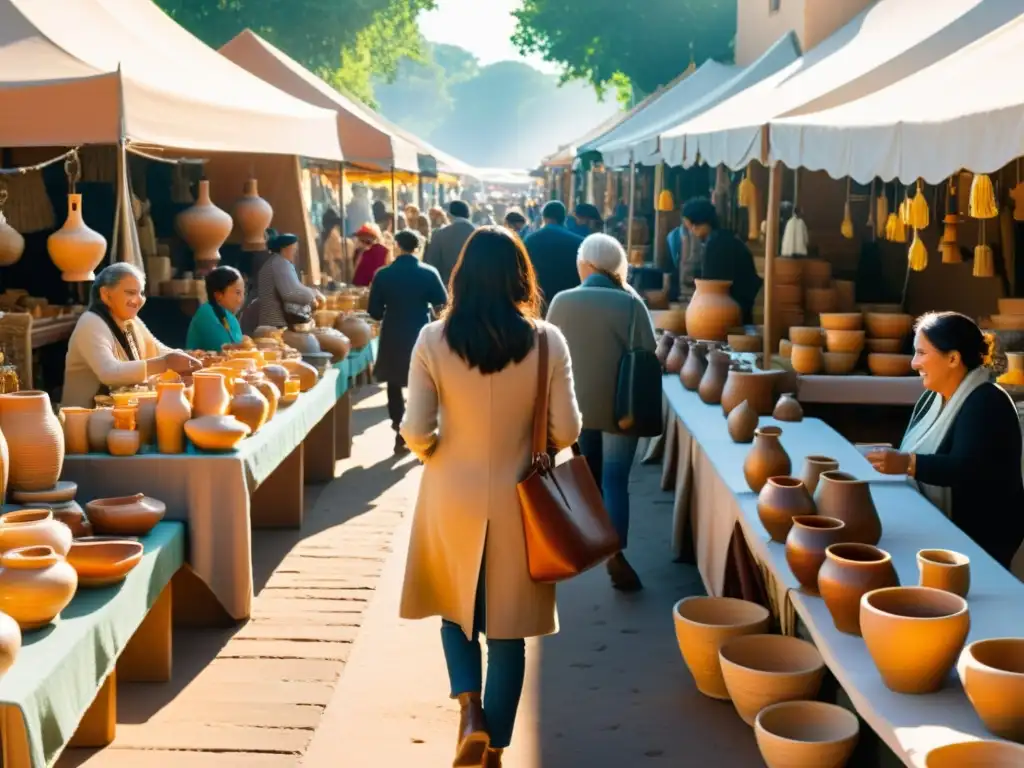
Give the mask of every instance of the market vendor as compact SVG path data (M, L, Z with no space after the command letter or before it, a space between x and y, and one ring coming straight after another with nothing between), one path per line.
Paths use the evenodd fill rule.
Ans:
M239 271L229 266L219 266L207 274L205 280L207 295L207 302L199 307L192 319L188 329L186 345L189 350L203 350L219 352L225 344L238 344L242 342L242 332L237 316L244 304L245 296L245 289L243 277Z
M991 341L970 318L954 312L924 314L916 323L912 366L919 374L926 390L915 407L899 450L883 449L867 455L876 470L889 475L908 475L912 483L962 530L996 560L1008 569L1024 538L1024 484L1022 480L1022 437L1016 407L1007 393L991 381L990 363Z
M391 259L391 253L384 243L382 231L379 226L368 224L359 229L355 235L357 244L354 260L354 273L352 283L356 286L366 287L370 285L377 271L386 266Z
M137 315L144 303L145 276L138 268L128 263L115 263L102 270L96 277L91 289L89 308L79 319L70 338L66 359L62 406L92 408L95 397L116 388L144 384L149 376L169 370L185 375L202 367L200 362L178 350L172 350L156 339Z
M267 231L267 250L258 254L254 259L252 276L253 300L242 315L242 331L250 335L260 326L283 328L311 321L313 309L324 306L324 297L320 292L303 284L300 280L294 264L298 251L298 236L288 233L278 233L272 229Z

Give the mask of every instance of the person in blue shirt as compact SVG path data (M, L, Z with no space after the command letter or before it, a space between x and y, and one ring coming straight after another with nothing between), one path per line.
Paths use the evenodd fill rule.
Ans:
M245 300L245 285L241 273L232 267L222 265L212 270L205 278L208 301L199 308L189 324L186 347L193 350L221 351L223 344L237 344L242 342L242 331L236 314L241 311Z

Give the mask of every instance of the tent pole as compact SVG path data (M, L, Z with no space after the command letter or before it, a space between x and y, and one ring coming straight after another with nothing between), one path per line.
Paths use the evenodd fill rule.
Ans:
M342 244L343 264L347 264L349 256L348 249L348 232L347 209L345 202L345 166L343 162L338 164L340 174L339 191L339 202L341 222L341 230L340 232ZM332 276L340 282L342 276L339 272L340 265L332 265L331 270Z
M783 178L783 164L778 161L773 161L770 166L767 210L763 299L764 312L763 353L762 367L770 371L775 342L774 331L777 325L775 314L774 287L774 262L779 249L780 237L779 216Z
M636 169L635 164L635 158L632 152L630 153L628 194L627 223L626 247L627 259L631 259L631 254L633 238L633 225L635 206Z
M654 236L652 248L652 255L654 266L661 266L663 242L660 236L660 229L662 214L659 207L660 196L664 186L664 175L665 167L664 163L659 162L655 169L653 198L655 202L654 211Z
M391 175L391 186L392 208L392 214L394 218L394 226L397 231L397 217L398 213L397 192L395 174L395 168L393 164L390 169Z

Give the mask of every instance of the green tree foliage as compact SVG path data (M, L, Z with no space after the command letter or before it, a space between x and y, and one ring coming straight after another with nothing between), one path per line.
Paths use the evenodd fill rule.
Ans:
M607 87L615 88L621 97L629 93L631 84L637 95L650 93L674 79L689 64L691 45L698 64L709 58L721 61L731 61L736 28L737 0L522 0L522 7L513 13L518 22L513 41L523 54L539 54L546 60L564 66L564 78L588 81L602 94Z

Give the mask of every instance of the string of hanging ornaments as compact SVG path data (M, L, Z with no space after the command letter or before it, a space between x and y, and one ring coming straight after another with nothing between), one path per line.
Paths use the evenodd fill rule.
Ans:
M107 248L106 238L86 225L83 218L82 195L77 192L77 183L81 178L82 169L78 152L76 148L70 152L63 166L69 187L67 218L61 228L48 237L47 247L51 260L62 271L62 279L66 282L83 282L95 279L94 269L101 263Z
M972 180L969 199L969 213L972 217L980 220L979 235L979 241L974 253L973 277L993 277L995 273L993 251L986 238L987 220L995 218L999 215L998 205L993 184L989 176L985 174L975 174Z

